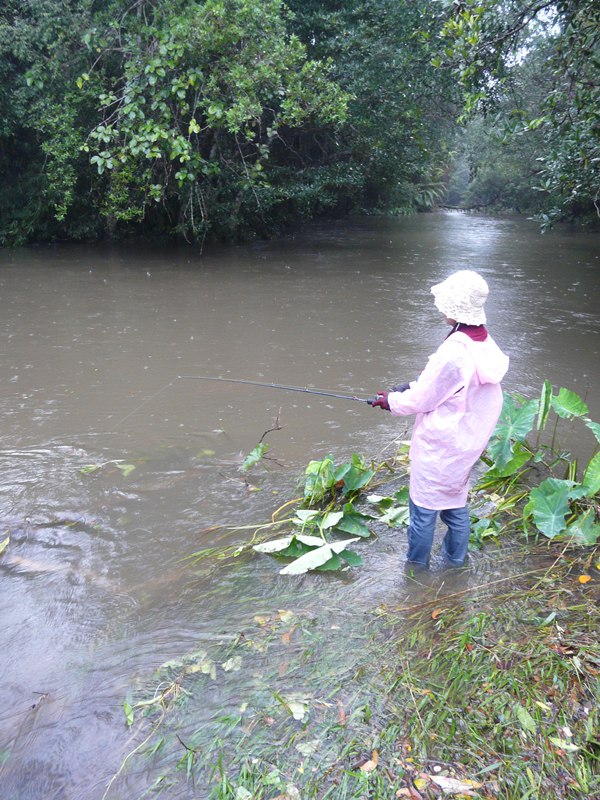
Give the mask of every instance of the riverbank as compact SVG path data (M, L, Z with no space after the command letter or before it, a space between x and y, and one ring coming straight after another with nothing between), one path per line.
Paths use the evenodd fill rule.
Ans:
M137 726L136 745L122 772L132 768L131 757L153 775L153 789L182 797L203 796L213 800L263 798L435 798L440 796L547 800L594 797L600 789L598 723L600 652L597 634L599 549L576 553L552 545L499 550L498 557L512 559L514 568L527 560L529 569L476 587L461 590L460 572L449 574L448 585L427 575L414 581L414 603L398 608L381 605L365 616L349 614L333 618L297 609L255 615L253 626L239 632L230 644L187 654L179 662L165 665L150 696L141 694L125 707L132 724ZM199 699L211 689L220 695L221 715L199 722ZM118 798L121 774L104 796Z
M600 597L600 547L597 543L597 456L592 457L578 484L569 454L526 441L536 415L542 433L552 408L558 418L578 416L597 435L596 427L575 394L545 386L539 400L516 403L507 396L502 417L485 458L488 467L472 493L473 547L484 546L502 569L474 583L471 567L405 573L407 591L402 602L385 601L370 609L347 608L328 615L321 593L314 594L314 572L282 570L283 580L296 580L297 602L287 609L261 607L247 626L161 667L153 685L129 698L123 707L135 744L109 785L104 798L119 797L119 782L133 758L142 760L157 792L169 789L182 797L202 796L215 800L323 800L405 797L422 800L445 796L513 800L593 797L600 791L598 708L600 696L597 608ZM310 570L326 570L327 580L345 580L344 551L336 534L380 535L378 558L386 528L405 525L406 446L389 462L371 466L359 456L336 467L331 457L307 466L303 496L280 506L270 523L255 527L249 544L193 554L201 562L262 557L255 550L302 561L313 557ZM531 463L569 469L570 481L531 475ZM201 699L211 690L218 698L219 714L205 715ZM327 561L313 558L325 539L334 547ZM280 527L291 522L304 534L280 538ZM567 489L573 497L569 507L557 501ZM360 495L368 487L389 495ZM268 534L268 549L254 542ZM324 538L306 536L307 527ZM302 503L308 510L289 511ZM271 538L279 530L278 546Z

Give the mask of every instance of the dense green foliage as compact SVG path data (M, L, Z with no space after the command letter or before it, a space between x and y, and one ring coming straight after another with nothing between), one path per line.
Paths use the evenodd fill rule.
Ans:
M326 2L315 0L291 0L287 3L295 13L294 24L302 39L308 43L318 56L332 58L337 81L351 93L348 121L336 134L335 148L330 141L325 145L332 161L346 205L366 209L409 210L430 208L446 189L442 182L454 129L455 93L451 75L435 68L432 61L439 43L439 33L443 21L438 4L419 0L365 0Z
M450 69L466 90L466 135L459 149L458 159L463 171L462 186L455 186L467 206L515 209L538 213L545 225L561 219L598 218L600 209L600 7L595 0L525 0L489 0L484 4L471 0L462 0L451 4L453 11L443 30L446 45L437 60L438 66Z
M514 208L543 215L547 221L596 213L600 157L598 139L598 5L592 1L454 0L187 0L5 0L0 9L0 243L149 234L203 240L206 236L229 239L268 234L286 224L325 213L410 211L431 208L445 193L452 159L455 166L451 197L463 205ZM466 134L456 126L465 106Z
M94 3L90 1L32 0L25 4L11 0L0 15L1 103L4 112L0 140L0 157L6 178L0 194L0 241L5 243L52 238L85 238L132 233L176 234L195 241L209 235L227 239L268 233L286 223L327 211L343 214L353 209L429 207L441 190L439 180L446 150L443 137L431 135L433 115L441 119L440 90L431 61L429 29L439 27L440 19L419 13L428 3L390 2L284 4L279 0L206 0L186 3L182 0Z

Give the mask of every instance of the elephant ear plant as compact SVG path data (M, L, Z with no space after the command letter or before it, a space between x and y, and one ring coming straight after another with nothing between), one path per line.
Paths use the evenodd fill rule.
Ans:
M527 533L534 530L553 540L568 540L573 544L587 546L595 544L600 537L598 494L600 490L600 425L589 418L587 404L574 392L562 387L555 395L550 383L545 381L539 399L527 400L506 395L501 417L484 458L489 468L478 485L479 490L492 491L497 511L517 512L509 521L509 526L517 526ZM582 469L570 453L560 450L556 440L560 420L575 420L585 425L595 437L595 448L592 456ZM500 531L497 520L482 517L474 524L475 537ZM552 421L551 436L546 432Z
M503 532L539 533L548 538L582 546L593 546L600 538L598 494L600 490L600 425L589 418L587 404L575 393L562 387L556 394L547 380L538 399L530 399L506 394L501 417L482 460L488 468L475 488L471 506L473 513L471 543L476 546ZM354 454L349 462L337 466L331 456L309 462L305 472L302 497L287 503L273 515L273 522L254 527L254 537L259 531L287 526L287 534L277 539L256 543L256 538L236 550L236 556L250 547L256 552L293 560L281 569L281 574L295 575L314 570L335 571L363 564L361 556L350 547L371 536L370 524L376 523L398 528L408 525L408 489L404 485L390 497L368 492L381 469L396 470L388 464L369 465L362 456ZM571 454L558 448L557 433L560 420L576 421L586 426L596 439L594 453L582 469ZM406 442L397 458L397 464L406 463ZM280 511L296 506L290 517L280 518ZM253 465L259 461L252 452L248 459Z
M389 466L384 463L377 466L367 464L363 457L354 454L350 461L336 466L330 454L320 461L314 460L309 463L305 472L302 503L285 522L291 524L293 531L290 535L254 545L253 549L258 552L295 559L281 570L281 574L290 575L302 574L311 570L336 571L348 566L359 566L363 559L349 546L372 535L367 523L377 520L392 526L399 526L405 522L408 514L406 490L397 493L396 498L385 498L372 494L366 498L374 510L359 511L355 506L361 492L365 491L380 470Z

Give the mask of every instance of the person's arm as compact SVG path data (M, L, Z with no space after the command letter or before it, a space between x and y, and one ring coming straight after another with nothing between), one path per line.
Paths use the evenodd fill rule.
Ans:
M449 344L444 345L430 357L425 368L417 380L412 382L407 390L400 392L390 392L387 397L387 401L392 414L404 416L431 411L441 405L463 388L465 384L464 363L464 349Z

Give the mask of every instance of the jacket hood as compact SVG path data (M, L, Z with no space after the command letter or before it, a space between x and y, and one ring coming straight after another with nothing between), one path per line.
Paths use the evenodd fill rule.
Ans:
M507 372L509 364L509 358L498 346L490 335L483 341L475 341L465 334L459 331L451 337L456 340L460 340L467 349L474 360L478 378L481 384L499 384Z

